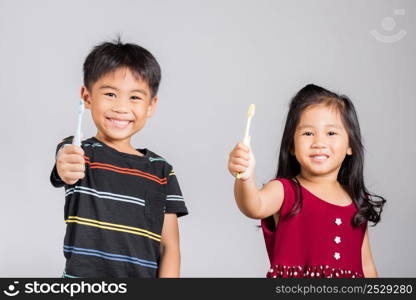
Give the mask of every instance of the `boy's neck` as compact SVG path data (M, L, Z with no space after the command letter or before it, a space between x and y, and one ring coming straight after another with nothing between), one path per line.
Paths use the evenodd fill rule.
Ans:
M117 150L117 151L140 156L144 155L141 153L132 146L130 142L131 141L131 137L128 138L123 140L115 140L109 139L104 135L99 132L98 131L95 137L95 138L104 143L108 146Z

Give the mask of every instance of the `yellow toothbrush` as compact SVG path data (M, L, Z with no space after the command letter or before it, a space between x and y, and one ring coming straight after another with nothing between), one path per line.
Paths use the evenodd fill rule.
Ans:
M250 144L251 137L249 134L249 132L251 124L251 120L255 113L255 104L250 104L247 114L247 122L244 136L243 140L243 144L247 146L251 145ZM241 173L237 173L236 176L237 180L238 179L241 177Z

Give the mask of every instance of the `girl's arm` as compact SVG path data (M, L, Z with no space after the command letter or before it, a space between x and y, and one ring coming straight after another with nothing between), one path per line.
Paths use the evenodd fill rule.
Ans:
M378 277L378 275L373 259L371 251L369 238L368 235L368 230L367 228L364 238L362 248L362 265L364 273L364 277L370 277L370 278L374 277Z
M254 156L250 148L240 143L233 150L230 154L228 166L229 170L234 176L238 173L240 173L240 179L235 179L234 190L234 194L237 205L242 213L251 218L258 219L262 219L275 214L279 211L283 201L284 195L283 186L280 181L275 180L268 183L260 190L257 189L256 183L254 177L254 169L255 163Z
M180 273L180 258L179 235L179 231L177 219L177 215L173 213L166 213L164 217L164 222L162 230L161 239L161 254L159 270L159 278L168 277L179 277Z

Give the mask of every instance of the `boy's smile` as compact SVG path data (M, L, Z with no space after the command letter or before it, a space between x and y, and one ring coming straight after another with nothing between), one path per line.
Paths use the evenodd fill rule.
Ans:
M81 96L85 102L85 107L91 109L93 119L98 131L96 138L122 151L130 147L130 137L143 128L147 119L152 116L156 108L157 101L157 97L153 97L148 84L134 75L128 68L120 68L112 72L105 75L95 82L89 90L84 85L81 89Z

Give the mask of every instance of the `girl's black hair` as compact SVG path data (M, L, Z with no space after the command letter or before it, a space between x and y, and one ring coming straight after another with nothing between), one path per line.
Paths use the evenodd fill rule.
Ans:
M352 221L353 226L358 226L367 220L373 222L375 226L379 222L383 206L386 201L383 197L370 193L365 186L363 173L364 159L364 148L361 139L360 129L357 115L353 104L347 96L337 94L315 85L309 84L301 89L293 98L290 104L281 144L276 178L285 178L290 179L295 191L295 203L289 212L283 217L288 218L298 213L302 206L302 196L300 182L295 178L300 172L300 165L293 153L294 147L294 135L302 113L308 106L319 104L323 104L335 106L340 113L344 125L348 133L349 141L349 145L352 150L352 155L347 155L342 164L337 179L355 203L358 210Z
M94 47L87 57L83 65L84 77L84 85L89 89L91 89L92 85L103 76L114 71L119 68L128 68L134 75L147 83L150 89L152 99L155 95L156 96L161 78L161 69L155 57L146 49L138 45L127 43L125 44L121 42L120 38L118 38L113 42L105 42Z

